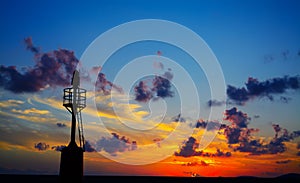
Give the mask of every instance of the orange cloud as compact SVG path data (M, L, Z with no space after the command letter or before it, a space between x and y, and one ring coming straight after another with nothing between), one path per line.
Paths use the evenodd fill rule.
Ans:
M30 108L32 109L20 110L12 109L11 111L15 113L24 114L34 114L41 115L50 114L50 111L46 110L39 110L35 108Z
M22 104L24 104L24 102L20 100L9 99L9 100L4 101L0 101L0 107L3 108L14 107L18 106Z

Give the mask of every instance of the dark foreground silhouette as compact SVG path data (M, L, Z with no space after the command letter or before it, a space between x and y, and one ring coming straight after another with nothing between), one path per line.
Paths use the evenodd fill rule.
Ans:
M206 183L212 183L217 182L219 183L224 182L229 183L236 182L240 182L244 183L247 182L251 182L255 183L260 182L274 183L275 182L286 183L290 182L297 183L300 179L300 174L287 174L274 178L263 178L243 176L239 177L180 177L158 176L83 176L83 183L94 183L129 182L152 183L199 183L203 182ZM18 182L39 183L59 183L59 175L24 175L4 174L0 174L0 178L2 183Z

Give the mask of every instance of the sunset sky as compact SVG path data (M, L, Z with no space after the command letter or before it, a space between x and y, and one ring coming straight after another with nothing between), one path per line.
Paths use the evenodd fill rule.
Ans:
M69 143L70 135L71 116L62 104L63 89L70 86L73 71L77 68L81 75L81 87L87 88L87 106L82 112L86 149L84 156L84 175L139 175L168 176L222 176L226 177L247 176L274 177L288 173L300 173L300 10L300 2L296 0L260 1L168 1L81 1L21 1L5 0L0 2L0 51L0 173L19 174L59 174L60 150ZM144 19L161 20L181 25L197 34L206 46L199 48L199 53L210 51L200 62L214 62L210 70L201 67L192 55L178 46L154 40L142 41L129 44L113 52L106 61L102 60L105 54L127 36L142 35L144 32L130 32L126 35L120 34L98 44L101 36L119 25ZM220 95L212 95L211 84L220 80L218 76L222 76L219 87L225 87L223 92L219 90ZM158 31L154 22L143 29ZM161 34L166 37L176 35L177 30ZM181 34L175 40L188 40L187 35ZM92 48L96 49L91 58L87 56ZM108 47L97 48L101 43ZM191 40L189 45L198 45Z

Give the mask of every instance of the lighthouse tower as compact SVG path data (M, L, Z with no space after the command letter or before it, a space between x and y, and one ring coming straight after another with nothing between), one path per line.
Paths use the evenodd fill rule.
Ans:
M78 182L78 183L83 181L83 153L85 150L85 142L83 132L81 110L86 107L86 89L79 88L80 82L79 73L76 69L73 74L73 77L71 83L73 88L65 88L64 91L63 102L63 106L70 112L72 117L71 130L71 137L68 146L62 149L61 154L60 169L59 176L60 182ZM77 145L75 136L76 129L76 125L78 128L78 136L79 146Z

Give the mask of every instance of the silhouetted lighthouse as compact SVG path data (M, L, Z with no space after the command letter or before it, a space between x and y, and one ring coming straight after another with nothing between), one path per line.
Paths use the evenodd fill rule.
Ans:
M71 137L70 142L67 147L63 148L61 152L60 172L59 173L60 182L82 182L83 178L83 153L85 150L85 142L83 132L81 110L86 107L86 89L79 88L80 82L79 73L76 69L73 74L72 83L72 88L65 88L64 91L63 102L63 106L70 112L72 116L71 131ZM77 144L75 139L76 125L76 120L78 124L79 146Z

